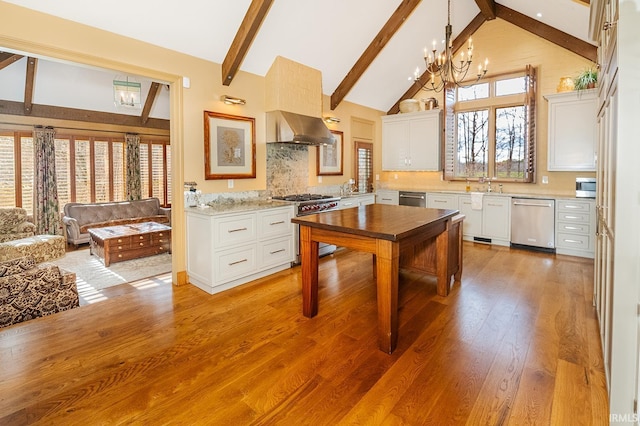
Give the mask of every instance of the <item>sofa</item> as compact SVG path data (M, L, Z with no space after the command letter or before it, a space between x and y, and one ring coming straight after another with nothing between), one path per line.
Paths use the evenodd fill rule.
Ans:
M10 208L0 208L0 243L24 238L34 236L36 227L35 225L28 220L26 210L18 207L14 207Z
M32 256L27 256L0 263L0 328L32 319L71 309L79 306L79 299L76 284L76 277L75 273L65 271L50 263L37 264Z
M90 242L88 229L145 222L153 222L170 225L171 221L171 209L161 207L158 198L149 198L141 200L100 203L67 203L63 209L64 214L63 221L66 232L66 239L68 244L77 245Z

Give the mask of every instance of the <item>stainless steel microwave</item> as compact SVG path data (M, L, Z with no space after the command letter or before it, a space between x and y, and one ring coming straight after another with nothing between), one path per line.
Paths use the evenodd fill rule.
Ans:
M576 198L596 198L596 178L591 178L578 177L576 180Z

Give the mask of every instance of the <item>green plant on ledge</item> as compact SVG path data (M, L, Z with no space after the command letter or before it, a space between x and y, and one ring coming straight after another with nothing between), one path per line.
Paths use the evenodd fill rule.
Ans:
M584 90L588 89L595 88L598 78L598 70L594 68L587 68L578 75L574 80L574 86L577 91Z

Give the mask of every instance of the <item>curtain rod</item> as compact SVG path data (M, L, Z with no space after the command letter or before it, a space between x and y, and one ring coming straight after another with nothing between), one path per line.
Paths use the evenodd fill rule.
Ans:
M94 129L90 129L79 127L52 126L34 125L22 123L17 123L7 122L1 121L0 125L7 125L27 127L33 128L34 127L51 127L55 129L68 130L75 130L95 132L114 133L124 135L128 133L133 133L137 134L141 136L166 137L171 136L168 134L159 134L143 133L127 131L105 130Z

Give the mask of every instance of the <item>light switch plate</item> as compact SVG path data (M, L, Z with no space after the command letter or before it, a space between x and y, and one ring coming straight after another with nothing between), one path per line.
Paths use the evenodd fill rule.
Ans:
M229 189L234 188L234 180L232 179L228 179L228 187Z
M318 176L318 183L322 183L322 176Z
M542 176L542 184L546 184L550 183L548 181L548 176Z

